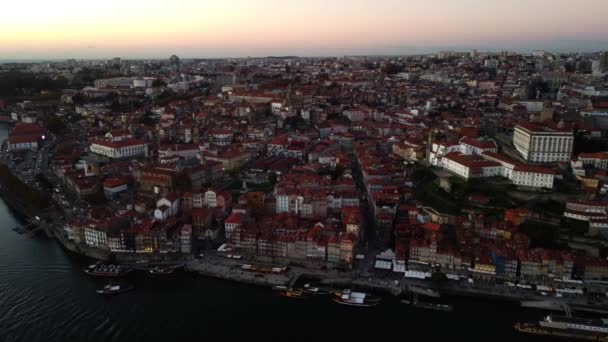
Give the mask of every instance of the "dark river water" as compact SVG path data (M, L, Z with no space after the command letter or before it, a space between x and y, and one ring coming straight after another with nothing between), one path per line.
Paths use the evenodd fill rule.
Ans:
M404 341L467 340L471 341L494 340L498 341L535 340L517 334L512 327L515 321L539 319L543 313L536 311L522 311L516 304L455 298L443 299L455 306L454 312L440 312L413 308L400 303L396 298L386 298L376 308L360 308L337 305L324 298L301 300L283 298L268 289L211 279L183 273L160 279L141 274L132 276L130 280L136 287L135 291L110 298L100 296L94 292L104 285L104 281L88 277L80 270L91 261L66 253L55 241L44 238L31 238L11 231L19 221L0 199L0 342L73 341L208 341L212 340L277 341L310 341L385 340ZM0 137L4 138L6 127L0 127Z

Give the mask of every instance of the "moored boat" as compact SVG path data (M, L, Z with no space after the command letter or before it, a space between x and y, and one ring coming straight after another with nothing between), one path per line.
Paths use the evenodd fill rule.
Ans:
M154 268L149 270L148 272L152 275L169 275L174 273L175 269L176 268L167 267L169 268L160 267L156 267Z
M118 294L130 291L134 289L134 286L130 285L111 284L107 284L103 289L95 291L99 294L106 295L111 295Z
M133 269L119 265L108 265L97 263L98 264L91 265L83 270L86 274L94 276L105 277L115 277L124 276L128 274L133 271Z
M281 295L285 297L292 298L301 299L306 298L304 295L303 291L299 290L284 290L279 292L280 294Z
M573 318L549 315L537 323L519 323L515 324L514 329L522 333L535 335L565 338L572 340L605 341L608 341L608 326L606 320L602 320L581 318Z
M339 304L346 305L364 307L370 307L378 305L381 299L380 297L374 297L362 292L355 292L349 289L342 290L344 291L334 293L335 297L334 296L333 301Z
M434 303L420 302L416 302L418 303L413 303L413 306L420 308L441 311L453 311L453 307L451 305Z
M307 294L314 295L327 295L331 294L331 291L327 289L322 289L324 288L310 286L310 284L305 284L303 288L300 290Z

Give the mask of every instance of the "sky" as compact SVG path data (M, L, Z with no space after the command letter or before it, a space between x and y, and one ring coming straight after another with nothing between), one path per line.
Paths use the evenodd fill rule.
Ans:
M0 59L83 58L165 58L175 53L182 58L203 57L234 57L284 55L317 56L416 54L448 49L491 51L506 49L513 51L529 51L539 49L554 51L594 51L608 49L608 0L161 0L5 0L0 3Z

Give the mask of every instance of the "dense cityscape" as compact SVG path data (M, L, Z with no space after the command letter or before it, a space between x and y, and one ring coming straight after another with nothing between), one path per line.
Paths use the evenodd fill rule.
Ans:
M13 125L3 146L0 176L4 201L28 218L28 223L14 229L20 233L47 233L69 251L119 266L164 273L178 266L200 274L281 289L286 297L301 297L302 291L293 288L300 278L313 278L332 288L354 287L394 295L438 293L502 298L549 310L606 313L608 278L608 138L608 53L562 54L540 51L527 54L508 52L448 51L419 56L314 58L284 57L218 59L182 59L177 56L154 60L73 60L0 64L0 119ZM590 333L605 338L605 330ZM361 303L375 305L370 297Z

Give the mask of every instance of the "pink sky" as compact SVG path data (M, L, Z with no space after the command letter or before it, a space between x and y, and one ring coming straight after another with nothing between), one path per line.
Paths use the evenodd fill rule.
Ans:
M528 49L532 48L581 50L604 49L608 36L608 0L499 0L310 0L306 1L244 0L219 1L199 0L107 0L100 2L73 0L22 0L5 3L0 14L0 59L23 58L107 57L115 55L125 57L163 57L174 53L184 57L257 56L282 54L313 55L374 54L408 53L439 48Z

